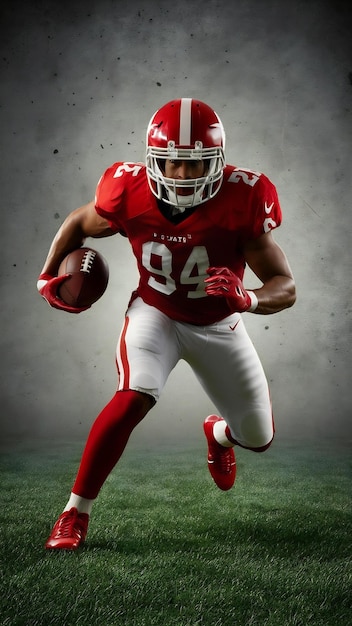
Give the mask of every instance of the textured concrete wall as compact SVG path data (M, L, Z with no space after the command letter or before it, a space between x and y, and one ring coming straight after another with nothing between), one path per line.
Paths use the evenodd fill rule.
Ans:
M20 441L28 437L84 438L94 417L115 390L114 350L125 307L136 282L136 273L128 242L119 237L93 243L109 260L111 276L108 292L90 311L76 317L50 309L36 293L36 280L51 241L62 220L73 209L91 199L101 173L116 160L143 160L146 123L157 108L174 97L191 96L207 101L219 114L227 131L227 158L230 163L264 171L278 187L285 219L275 237L287 253L297 280L298 298L295 308L272 317L246 316L247 327L257 347L270 381L278 435L347 438L351 436L351 104L352 87L351 10L346 3L336 1L224 0L161 2L107 0L63 3L48 1L10 3L2 10L1 43L1 125L2 131L1 202L1 437ZM200 423L213 409L187 366L181 363L172 375L158 405L133 436L147 443L201 437ZM245 285L254 286L250 274Z

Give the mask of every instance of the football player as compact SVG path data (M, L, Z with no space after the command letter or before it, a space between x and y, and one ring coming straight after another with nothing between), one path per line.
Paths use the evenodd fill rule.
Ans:
M83 245L87 237L107 237L118 233L128 238L138 267L139 283L130 299L117 346L118 383L116 392L95 420L88 437L71 494L46 543L47 549L76 549L85 539L92 506L105 480L120 458L132 431L157 401L170 373L181 358L188 362L199 382L216 408L216 413L206 418L203 426L208 446L208 466L212 477L219 489L228 490L234 483L236 471L234 449L236 445L257 452L265 451L273 440L274 426L269 388L259 357L246 331L242 314L247 312L262 315L273 314L293 305L295 300L295 283L286 255L273 238L273 230L280 225L282 217L277 191L271 181L262 173L225 163L225 130L216 112L205 103L191 98L175 99L161 107L152 117L147 130L146 163L118 162L107 169L98 183L94 200L70 213L54 238L38 282L39 292L50 305L72 313L82 311L68 306L58 297L58 288L66 276L57 276L58 266L67 253ZM247 289L243 283L246 264L260 280L260 288Z

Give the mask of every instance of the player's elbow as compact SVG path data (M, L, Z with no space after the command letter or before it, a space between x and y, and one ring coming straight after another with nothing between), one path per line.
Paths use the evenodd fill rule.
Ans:
M288 277L287 280L285 287L285 292L286 296L285 298L286 308L290 308L291 307L295 304L297 295L296 292L296 286L293 277Z

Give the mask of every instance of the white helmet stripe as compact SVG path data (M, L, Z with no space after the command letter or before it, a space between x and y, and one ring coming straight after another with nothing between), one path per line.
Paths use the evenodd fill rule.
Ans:
M192 98L181 98L180 119L180 129L179 144L182 146L191 145L191 116Z

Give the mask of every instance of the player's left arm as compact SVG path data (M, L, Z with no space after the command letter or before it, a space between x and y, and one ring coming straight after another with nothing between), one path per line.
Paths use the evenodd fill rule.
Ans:
M273 314L291 306L295 303L296 297L295 281L287 259L286 255L282 249L275 241L270 231L257 238L246 243L244 253L246 262L251 269L263 284L260 288L253 290L258 300L258 305L254 312L258 314Z

